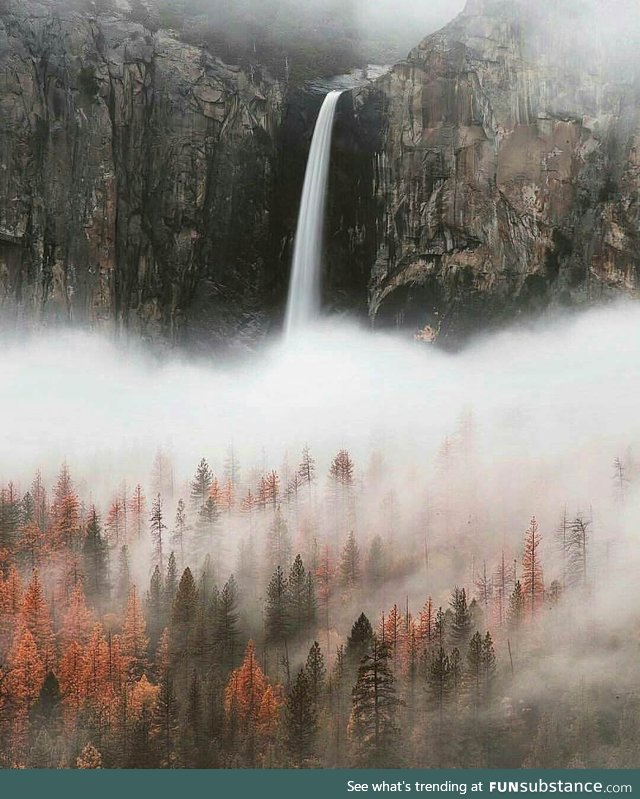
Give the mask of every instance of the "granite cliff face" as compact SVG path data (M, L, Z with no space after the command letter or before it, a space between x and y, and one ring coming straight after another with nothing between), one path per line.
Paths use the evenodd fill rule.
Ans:
M415 332L427 325L446 342L521 313L549 307L594 302L619 293L636 293L640 276L640 204L640 148L639 85L633 76L620 76L606 55L580 51L579 36L569 42L566 27L527 18L526 3L475 0L447 27L426 39L372 88L354 94L355 116L367 115L381 130L383 145L371 154L374 164L372 192L376 199L376 213L368 220L366 236L375 242L369 286L369 314L376 325L396 325Z
M298 205L308 147L322 96L283 85L258 66L231 67L206 47L187 44L171 31L150 29L123 12L96 13L82 0L0 1L0 315L2 321L47 324L63 321L127 331L153 340L208 346L253 341L282 319ZM445 344L520 314L637 293L640 263L640 152L639 81L613 68L611 54L585 53L580 35L568 41L565 27L527 17L525 0L470 0L464 12L445 28L427 38L381 79L341 97L334 131L326 243L325 304L329 310L356 313L380 326L399 326L411 334L424 329Z
M204 48L187 45L163 30L154 33L122 14L98 15L45 1L3 5L0 26L0 308L4 320L19 319L49 324L54 320L69 320L94 326L113 325L153 339L215 341L228 335L254 337L269 302L269 271L262 268L270 250L269 215L277 132L282 112L281 86L256 69L249 72L222 63Z

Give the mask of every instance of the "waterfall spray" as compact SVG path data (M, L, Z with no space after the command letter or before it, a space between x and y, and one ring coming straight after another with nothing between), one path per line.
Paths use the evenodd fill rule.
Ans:
M295 238L292 272L287 305L285 325L286 337L291 336L309 324L319 313L321 288L320 277L325 200L329 165L332 129L336 106L342 91L331 91L325 97L316 122L307 163Z

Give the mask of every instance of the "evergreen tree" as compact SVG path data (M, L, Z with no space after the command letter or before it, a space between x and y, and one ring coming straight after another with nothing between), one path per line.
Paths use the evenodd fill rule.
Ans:
M324 690L326 673L326 669L321 649L318 642L315 640L309 651L305 666L305 670L313 703L317 707L320 702L320 698Z
M396 725L396 714L399 703L396 693L390 662L389 648L374 635L370 650L364 657L359 668L357 681L352 693L352 709L349 721L349 735L353 746L355 766L364 767L383 767L392 764L397 765L399 761L399 731Z
M451 688L451 666L449 658L442 646L440 646L437 651L430 665L428 676L429 686L433 697L437 703L439 713L440 725L443 720L444 705Z
M521 625L524 617L525 609L525 598L520 581L518 580L515 585L509 601L508 620L510 628L517 630Z
M367 581L372 588L376 588L384 583L385 575L385 566L384 551L382 539L379 535L375 535L370 547L367 562L366 571Z
M166 768L175 764L175 754L179 725L179 708L173 685L173 680L169 672L165 672L161 680L153 716L152 737L156 739L160 754L160 766Z
M315 479L315 461L310 453L309 447L306 444L302 452L302 457L298 469L298 475L302 486L307 485L311 490L311 486Z
M451 597L450 604L453 614L449 632L449 637L452 644L459 647L466 646L471 634L472 624L472 617L467 602L466 592L464 588L460 589L455 587Z
M298 553L290 569L288 583L289 617L291 634L295 636L308 632L307 619L307 574L300 555Z
M172 650L176 653L183 653L188 659L189 653L189 635L194 628L198 603L198 593L191 570L187 567L183 572L172 607L170 632L172 641Z
M340 567L340 571L342 583L347 589L352 589L358 586L360 579L360 555L359 550L354 533L351 531L348 536L347 540L342 552Z
M156 645L164 625L163 589L161 572L158 565L156 564L150 580L149 590L147 596L147 614L149 622L149 634L152 647Z
M217 540L219 513L217 506L213 498L210 495L199 509L196 524L196 535L200 554L212 552L217 544Z
M290 561L291 555L291 543L286 521L279 508L275 514L268 532L267 547L267 560L270 568L275 570L279 565L282 569Z
M140 541L144 525L146 502L141 486L137 484L129 503L129 508L131 519L131 528L136 541Z
M369 652L373 638L373 629L366 615L363 612L354 623L347 641L345 655L345 659L350 666L358 666L365 655Z
M184 568L186 545L185 539L188 533L188 526L186 512L186 507L184 501L180 499L177 505L175 521L173 534L171 540L173 546L176 547L180 558L180 565Z
M290 619L289 612L290 606L287 585L281 568L279 565L274 572L267 588L265 614L265 626L267 642L280 644L286 642L290 629Z
M44 594L44 590L37 570L34 570L29 584L23 598L20 618L22 623L32 634L44 667L46 671L54 667L56 656L55 639L48 605Z
M142 675L147 664L147 658L149 643L149 639L146 634L146 625L136 587L134 584L130 591L122 629L121 650L128 671L131 676L137 678Z
M222 664L227 668L233 667L239 633L237 628L238 620L238 593L237 584L232 574L221 590L217 606L215 641Z
M118 599L122 602L128 597L131 585L130 570L129 551L127 545L123 545L120 550L118 561L118 572L116 588Z
M12 550L15 546L18 534L18 529L20 522L20 508L19 499L13 483L9 483L7 487L0 490L0 549Z
M192 501L195 507L202 509L206 504L213 481L213 474L205 458L203 458L198 465L193 479L190 486L190 492Z
M177 572L177 565L174 552L172 551L169 557L163 592L163 603L166 609L171 609L178 585Z
M103 536L96 510L93 506L90 511L86 530L86 534L83 546L83 559L84 585L86 597L93 606L99 609L105 607L109 599L108 568L108 549L107 544Z
M565 542L565 585L570 586L580 585L584 589L587 584L587 556L590 522L582 514L578 514L569 525Z
M153 543L153 550L155 563L159 568L161 574L164 570L163 545L163 538L164 532L167 528L164 519L161 495L158 494L152 505L152 512L150 518L150 526L151 536Z
M307 765L315 750L316 737L318 730L317 707L314 701L306 672L301 669L296 678L285 704L286 741L288 750L296 765L300 766Z

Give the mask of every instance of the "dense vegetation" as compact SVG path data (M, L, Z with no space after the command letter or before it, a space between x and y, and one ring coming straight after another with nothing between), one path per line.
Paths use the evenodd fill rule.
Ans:
M0 757L3 766L79 767L398 766L636 766L639 740L637 668L623 668L636 659L637 616L625 638L602 626L595 608L602 600L596 585L616 574L613 541L596 547L591 516L560 514L558 530L543 533L535 517L527 523L517 550L473 531L471 522L478 483L472 464L472 426L468 420L441 446L428 494L415 471L405 482L405 490L418 501L419 514L404 513L399 493L389 487L390 469L378 450L361 471L344 448L335 455L325 478L307 447L295 466L241 472L236 453L230 449L219 479L202 458L190 480L178 486L167 453L158 452L148 487L120 485L100 511L90 480L75 485L65 464L50 489L37 472L30 486L6 483L0 495ZM614 501L621 510L632 487L633 466L616 458L613 481ZM607 675L608 656L620 671ZM487 548L487 560L477 558L478 547Z

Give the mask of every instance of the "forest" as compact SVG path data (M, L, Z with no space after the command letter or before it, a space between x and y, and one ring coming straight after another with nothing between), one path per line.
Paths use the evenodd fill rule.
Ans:
M115 482L107 502L99 502L90 481L64 463L48 485L38 470L30 483L5 482L0 493L0 757L2 767L142 768L329 767L566 767L638 765L638 618L608 626L606 617L621 614L612 585L621 579L626 546L614 519L624 518L638 472L631 453L611 458L609 484L599 488L611 507L606 530L597 509L557 508L555 525L539 524L534 506L516 529L502 530L501 498L489 494L477 450L478 426L468 410L434 453L433 462L393 469L381 448L373 448L361 464L343 447L323 467L309 447L275 468L243 467L233 446L218 454L219 474L202 458L187 479L178 478L169 452L161 448L140 483Z

